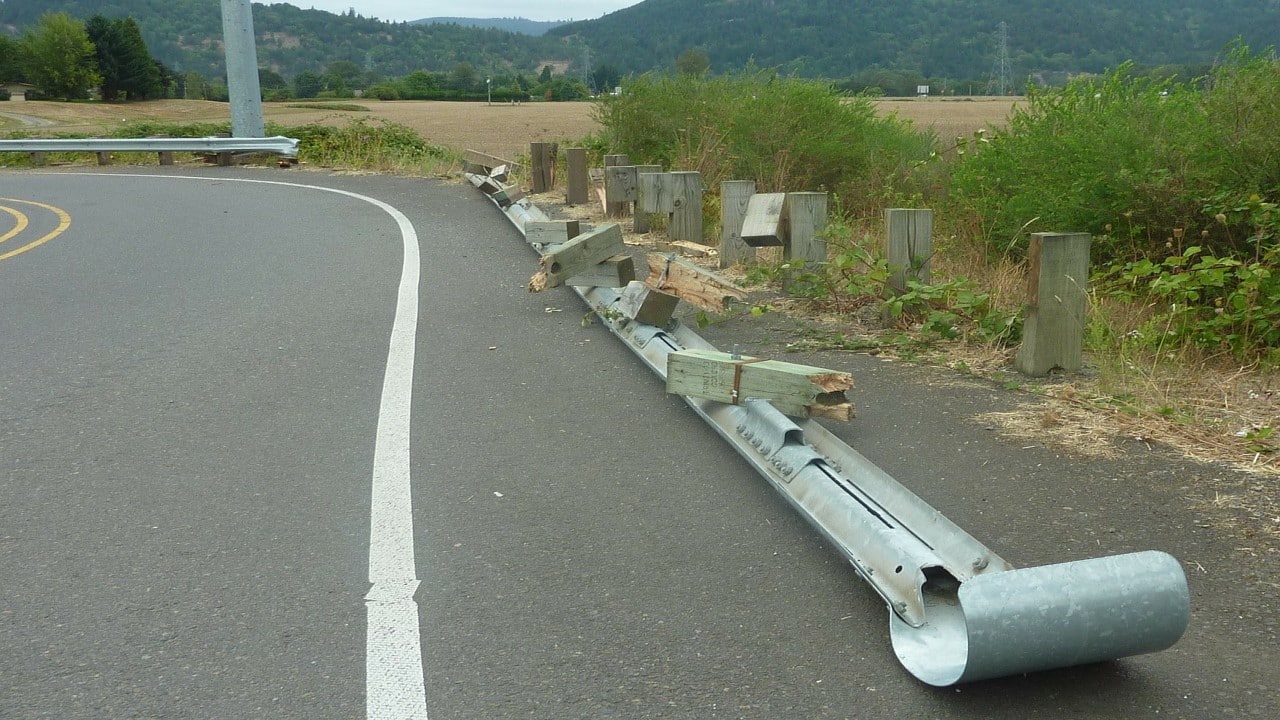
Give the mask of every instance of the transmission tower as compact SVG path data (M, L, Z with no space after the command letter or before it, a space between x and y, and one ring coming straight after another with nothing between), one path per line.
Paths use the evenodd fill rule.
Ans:
M591 61L591 55L589 47L584 47L584 55L582 73L582 80L584 85L590 90L592 95L599 94L599 89L595 87L595 83Z
M1010 72L1008 23L1001 21L997 29L997 54L994 62L989 85L989 91L996 91L993 93L1002 96L1006 95L1010 88Z

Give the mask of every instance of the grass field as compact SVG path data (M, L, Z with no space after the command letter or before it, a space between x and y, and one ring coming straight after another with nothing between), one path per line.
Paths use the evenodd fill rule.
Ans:
M471 148L506 158L527 151L530 141L577 140L597 130L590 103L530 103L519 105L474 103L355 100L342 102L364 108L368 111L315 109L298 102L264 104L265 119L285 125L319 124L344 126L355 119L380 120L410 126L431 143L459 149ZM204 101L165 100L123 104L50 102L0 103L0 113L16 114L53 122L31 130L97 135L128 121L147 120L166 122L213 122L230 120L228 104ZM991 98L905 99L876 101L879 109L936 130L943 148L949 147L957 136L965 136L989 124L1003 124L1017 98ZM0 117L6 131L20 128L13 119Z

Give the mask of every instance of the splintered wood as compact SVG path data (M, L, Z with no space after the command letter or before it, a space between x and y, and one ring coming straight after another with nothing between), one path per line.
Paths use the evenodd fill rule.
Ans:
M703 268L672 254L648 253L647 258L650 274L650 284L708 312L718 313L723 312L731 301L746 301L747 293L726 280Z
M541 269L531 278L528 287L531 292L538 292L563 284L566 279L582 273L614 256L625 254L622 231L618 224L611 223L575 237L555 247L541 257L540 264Z
M732 404L739 404L748 399L766 399L783 414L795 417L818 417L846 421L854 418L854 409L844 392L854 387L851 374L822 368L744 356L736 358L731 354L716 351L687 349L674 352L667 356L667 392Z

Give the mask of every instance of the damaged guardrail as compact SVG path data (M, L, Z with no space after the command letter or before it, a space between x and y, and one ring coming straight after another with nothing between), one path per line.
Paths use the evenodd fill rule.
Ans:
M1189 589L1180 563L1165 552L1141 552L1017 570L812 419L789 419L766 401L747 399L736 405L685 396L685 401L847 558L855 570L888 604L891 642L902 665L924 683L941 686L1113 659L1167 649L1181 638L1189 621ZM715 350L707 341L677 321L664 328L637 322L614 310L622 297L618 288L574 288L612 332L664 380L669 354L682 350ZM494 176L466 174L471 183L486 192L522 233L528 222L548 220L528 199L514 198Z

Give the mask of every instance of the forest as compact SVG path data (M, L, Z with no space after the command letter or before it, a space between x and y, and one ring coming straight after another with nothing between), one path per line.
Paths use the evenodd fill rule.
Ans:
M872 90L892 95L912 93L918 83L933 85L936 92L968 94L1023 91L1027 84L1058 85L1080 73L1099 73L1127 62L1186 78L1203 75L1227 45L1237 39L1260 50L1273 44L1280 21L1280 3L1251 0L993 0L982 4L953 0L649 0L597 19L560 25L539 36L446 23L423 24L387 22L350 11L341 15L282 4L253 6L260 64L289 80L305 73L323 73L335 62L352 63L373 78L402 78L414 72L447 73L464 63L483 76L537 74L549 63L591 85L601 67L607 78L673 68L678 58L693 53L712 74L756 66L789 75L827 79L850 91ZM222 78L220 3L207 0L0 0L0 34L18 35L46 13L64 11L82 21L94 15L134 18L151 53L178 76L193 71L212 79Z

